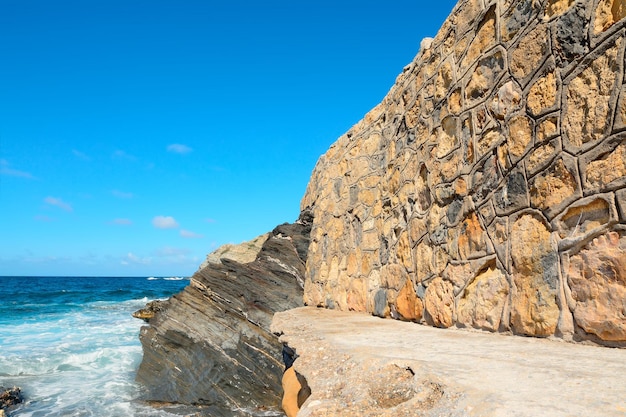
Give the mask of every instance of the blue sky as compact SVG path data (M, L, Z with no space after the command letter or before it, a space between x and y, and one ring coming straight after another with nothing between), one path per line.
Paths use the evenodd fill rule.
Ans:
M191 275L209 252L223 244L244 242L298 217L299 204L316 161L334 141L383 98L402 69L417 54L422 37L434 36L456 1L269 1L0 0L0 259L0 275L88 275L144 276Z

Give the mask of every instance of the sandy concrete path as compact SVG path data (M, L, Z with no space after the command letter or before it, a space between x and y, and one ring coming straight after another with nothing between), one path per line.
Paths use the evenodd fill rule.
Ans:
M297 351L299 357L294 364L295 370L306 377L313 393L304 405L298 416L516 416L626 416L626 350L567 343L556 340L546 340L453 329L437 329L416 324L378 318L363 314L342 312L306 307L275 314L271 330L282 335L281 339Z

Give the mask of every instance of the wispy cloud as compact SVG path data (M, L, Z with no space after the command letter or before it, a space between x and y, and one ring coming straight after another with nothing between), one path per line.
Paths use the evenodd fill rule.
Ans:
M143 258L136 255L131 252L130 252L119 262L123 265L148 265L152 262L150 257L143 257Z
M208 223L212 224L217 222L218 221L212 218L207 218L204 220Z
M54 219L48 216L44 215L37 215L33 218L37 221L42 222L50 222L54 221Z
M188 147L187 145L181 144L172 144L168 145L167 150L169 152L181 154L187 154L191 152L192 152L192 148Z
M152 223L156 228L163 229L171 229L178 228L179 226L178 222L172 217L170 216L155 216L152 221Z
M192 252L188 249L180 248L176 248L167 246L156 250L155 255L158 257L179 257L188 255Z
M91 161L91 159L89 156L82 152L75 149L73 149L72 152L75 157L84 161Z
M123 226L127 226L132 225L132 221L130 219L124 218L116 218L109 222L109 224Z
M122 199L130 199L134 197L133 193L129 192L125 192L118 190L112 190L111 192L113 196Z
M65 202L60 198L58 198L49 196L44 199L45 203L50 206L54 206L59 208L65 211L72 212L73 210L72 206L69 204Z
M204 236L200 234L194 233L194 232L182 229L181 231L180 229L180 236L184 238L190 239L194 239L203 238Z
M129 154L122 150L117 150L113 152L112 157L114 159L120 160L135 161L136 157L130 154Z
M0 159L0 175L10 176L15 177L30 179L36 179L32 174L28 172L15 169L10 167L10 165L6 159Z

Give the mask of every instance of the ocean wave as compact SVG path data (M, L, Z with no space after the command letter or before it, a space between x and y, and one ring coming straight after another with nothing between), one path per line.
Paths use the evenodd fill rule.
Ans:
M182 277L166 277L168 278L163 278L164 280L169 281L181 281L190 278Z

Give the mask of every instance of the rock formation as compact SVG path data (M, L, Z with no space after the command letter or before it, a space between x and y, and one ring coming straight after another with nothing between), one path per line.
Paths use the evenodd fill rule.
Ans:
M302 306L302 289L311 221L310 215L304 212L297 223L282 225L260 238L236 247L222 248L208 257L207 264L192 276L189 286L166 302L147 309L147 318L144 313L137 316L148 319L149 326L143 327L140 334L144 355L136 378L146 389L145 400L198 405L212 417L227 416L246 416L256 411L280 410L282 392L281 380L284 367L281 355L282 346L269 329L274 312Z
M0 386L0 417L5 417L7 412L16 406L24 401L24 400L20 387L5 388Z
M153 306L137 315L150 322L140 333L145 355L136 379L146 386L146 399L204 405L212 416L246 415L246 410L277 409L281 403L282 346L269 330L273 313L305 305L370 314L433 326L477 329L538 337L553 337L626 348L626 6L623 0L460 0L434 39L425 39L415 60L404 69L383 101L337 141L318 161L301 204L301 219L247 244L221 248L209 256L189 286L166 303ZM420 380L406 368L375 362L376 368L346 357L345 366L336 372L360 372L365 386L347 386L327 369L338 360L313 352L297 333L309 334L305 323L285 323L284 317L307 317L307 314L278 315L284 319L275 330L292 332L283 338L310 357L298 359L283 379L290 416L298 411L302 398L296 398L304 381L298 377L325 374L311 383L312 396L305 404L311 415L336 415L347 398L384 405L386 410L372 415L405 415L394 412L406 408L407 415L422 406L426 416L455 407L464 390L447 389L428 375ZM331 413L313 412L323 395L334 395L336 387L346 395L335 401L324 397ZM410 331L407 323L386 322Z
M626 87L625 83L626 7L622 0L461 0L434 39L424 41L416 59L403 70L385 99L344 135L318 161L300 208L315 213L306 272L304 300L307 305L358 311L442 327L455 326L541 337L556 336L571 340L590 340L607 346L626 346Z

